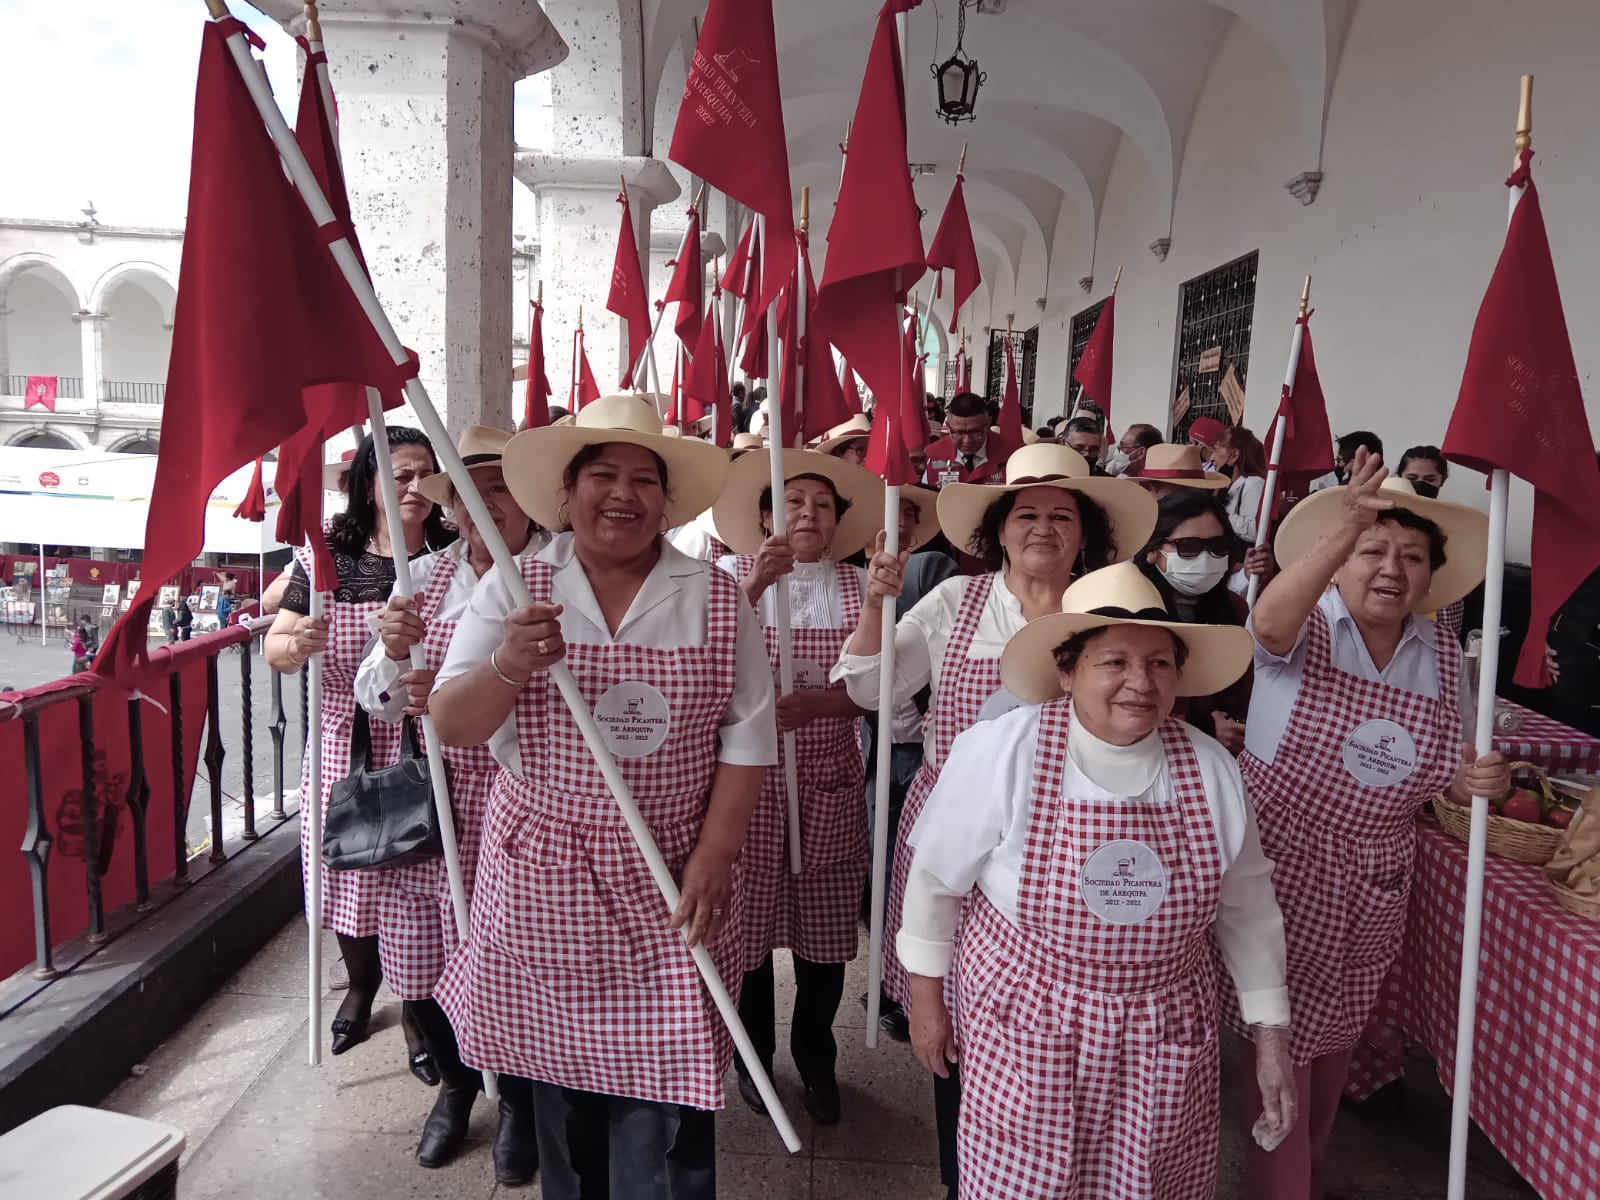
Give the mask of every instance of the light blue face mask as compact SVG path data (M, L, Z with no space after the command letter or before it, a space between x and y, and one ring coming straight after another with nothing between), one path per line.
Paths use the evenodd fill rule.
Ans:
M1165 555L1167 564L1162 574L1175 591L1182 595L1193 597L1203 595L1217 586L1228 573L1229 559L1225 556L1204 552L1188 560L1181 557L1173 550Z

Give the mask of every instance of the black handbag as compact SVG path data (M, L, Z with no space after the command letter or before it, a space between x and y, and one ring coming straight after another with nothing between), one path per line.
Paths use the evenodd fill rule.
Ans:
M368 714L358 708L354 717L351 744L352 772L332 786L324 824L322 848L324 863L331 870L349 870L406 865L442 855L442 843L427 759L420 748L414 720L404 719L401 755L393 765L375 769L372 764L370 728Z

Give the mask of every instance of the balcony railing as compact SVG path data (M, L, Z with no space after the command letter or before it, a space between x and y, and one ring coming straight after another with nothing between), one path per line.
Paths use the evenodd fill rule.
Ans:
M19 919L0 945L0 982L0 1001L0 1015L38 989L24 970L32 960L31 979L45 982L70 971L201 875L227 863L233 838L246 843L258 838L258 820L275 823L294 818L285 808L285 746L292 747L282 676L256 659L255 644L272 624L267 616L166 648L152 648L151 674L132 695L85 676L70 677L0 702L0 759L6 760L4 794L25 796L20 858L0 858L0 885L8 896L32 895L32 952ZM263 670L269 678L270 714L265 723L271 739L271 809L258 814L254 677ZM226 688L237 688L239 733L240 796L224 793L223 695ZM200 787L209 800L209 826L192 857L189 836L191 798ZM298 734L305 745L303 680Z
M70 399L81 400L83 396L83 387L81 377L58 376L57 381L57 399ZM9 374L4 376L4 394L9 396L26 397L28 375Z
M164 402L165 383L113 381L103 379L100 389L102 402L124 403L143 405L160 405Z

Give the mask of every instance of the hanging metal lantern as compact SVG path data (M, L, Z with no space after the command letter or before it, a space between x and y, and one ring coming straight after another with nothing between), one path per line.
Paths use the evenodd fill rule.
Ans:
M932 65L930 69L935 78L938 92L938 112L943 119L953 125L975 119L975 108L979 89L986 80L986 73L980 70L976 61L966 54L963 44L966 8L976 0L958 0L958 22L956 47L952 55L944 62Z

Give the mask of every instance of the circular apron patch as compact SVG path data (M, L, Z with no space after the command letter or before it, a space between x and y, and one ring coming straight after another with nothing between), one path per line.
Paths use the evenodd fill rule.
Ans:
M1166 900L1170 878L1168 870L1153 850L1144 843L1132 840L1117 840L1103 844L1089 856L1079 876L1080 895L1091 912L1107 923L1125 925L1143 922L1155 913Z
M614 685L601 696L594 709L594 716L612 753L618 757L635 758L647 756L661 747L668 735L670 724L668 704L662 693L651 685L637 681L625 681Z
M814 662L797 658L792 664L795 689L814 690L826 689L829 685L827 669Z
M1384 719L1375 719L1362 724L1347 737L1343 749L1343 760L1349 773L1361 783L1376 787L1394 786L1406 780L1417 768L1417 750L1413 738L1400 724Z
M979 711L977 719L978 723L994 720L1024 705L1023 701L1005 688L1001 687L991 694L984 702Z

